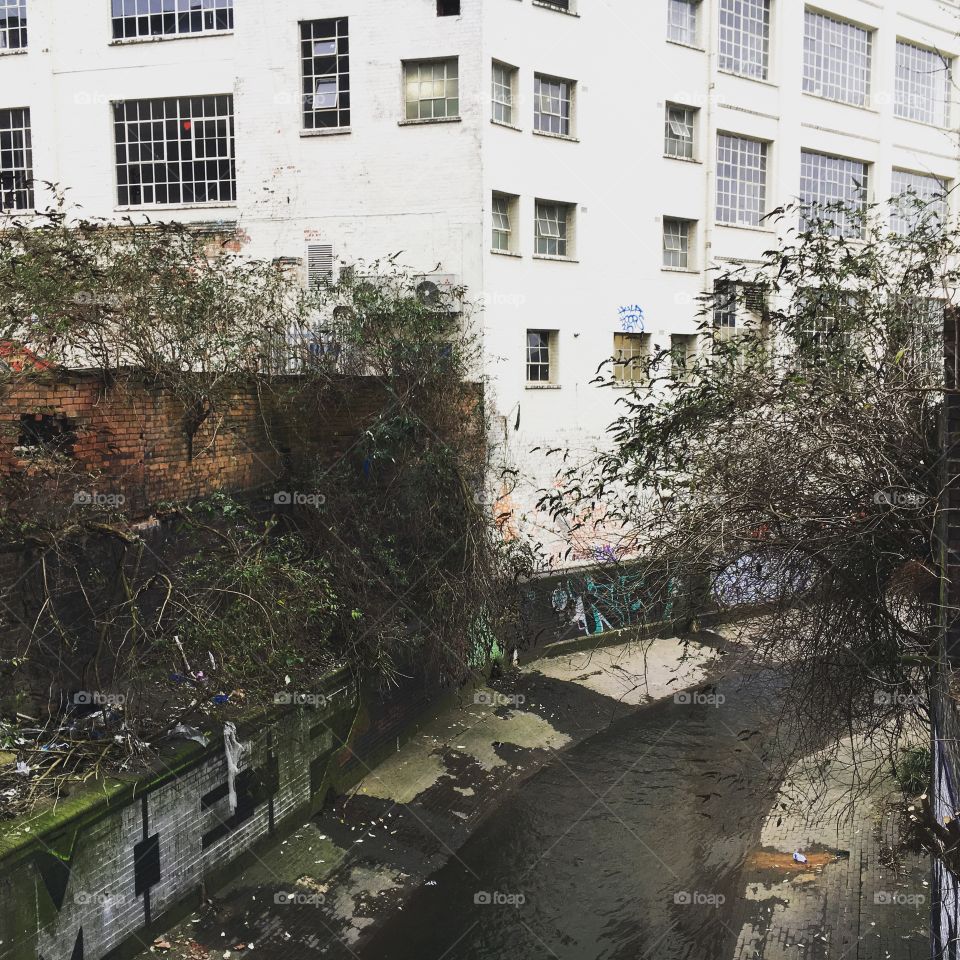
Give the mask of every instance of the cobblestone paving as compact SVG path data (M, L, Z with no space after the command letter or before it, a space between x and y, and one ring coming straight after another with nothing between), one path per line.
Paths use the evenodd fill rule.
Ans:
M925 853L902 850L894 784L887 780L876 783L849 808L849 769L859 750L846 741L827 771L827 791L817 804L809 802L815 787L802 769L792 772L761 832L760 847L744 868L745 891L744 918L733 960L910 960L930 957L930 865ZM808 858L807 865L793 861L795 850Z

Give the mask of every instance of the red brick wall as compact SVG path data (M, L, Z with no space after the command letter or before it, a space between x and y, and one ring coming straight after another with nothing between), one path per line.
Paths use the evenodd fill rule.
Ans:
M186 412L183 402L168 391L129 378L108 386L98 374L75 374L39 376L12 384L0 397L0 480L17 481L43 495L47 503L72 502L77 490L124 497L124 510L134 516L145 515L159 502L190 499L216 491L243 492L270 485L306 454L321 459L337 456L388 403L383 385L372 378L350 378L321 392L292 377L266 387L252 383L238 387L218 403L218 409L199 427L190 444L185 426ZM39 424L41 416L53 417L70 431L61 457L17 447L24 432L24 417ZM8 506L25 502L25 492L9 482L4 485Z

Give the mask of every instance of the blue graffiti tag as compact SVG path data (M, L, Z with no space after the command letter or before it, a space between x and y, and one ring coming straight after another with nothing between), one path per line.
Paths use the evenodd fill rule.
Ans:
M618 311L620 327L623 332L635 332L642 333L645 328L645 316L642 307L637 304L621 306Z

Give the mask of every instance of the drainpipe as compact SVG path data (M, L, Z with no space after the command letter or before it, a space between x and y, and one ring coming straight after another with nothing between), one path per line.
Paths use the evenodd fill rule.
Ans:
M705 201L703 227L702 256L701 260L705 289L708 281L706 272L712 252L713 224L714 209L712 199L715 194L716 132L714 128L714 40L713 4L709 2L701 2L700 8L704 15L703 31L703 41L706 52L707 72L707 98L704 110L704 122L702 126L705 131L703 153L705 176Z

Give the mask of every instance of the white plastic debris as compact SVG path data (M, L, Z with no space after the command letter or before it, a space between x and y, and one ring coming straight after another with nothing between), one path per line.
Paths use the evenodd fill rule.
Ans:
M798 851L794 851L793 856L793 860L799 863L807 863L807 857Z
M237 799L235 783L236 777L239 771L239 761L244 749L242 744L237 740L236 728L233 722L227 721L224 726L224 741L227 771L229 809L231 814L235 813L237 805Z

